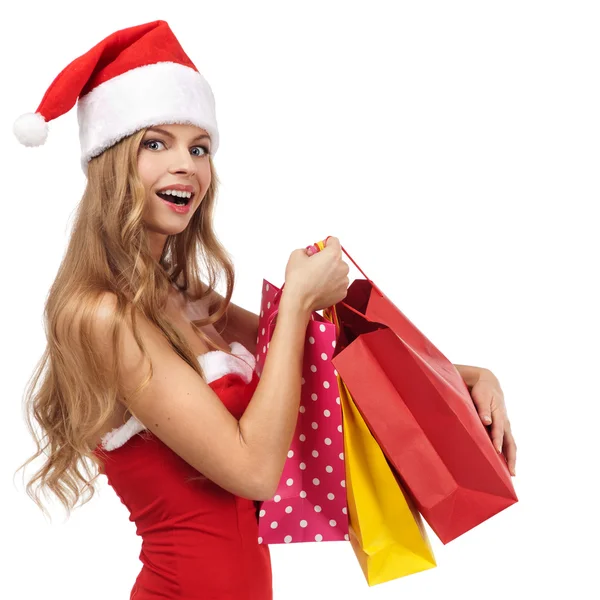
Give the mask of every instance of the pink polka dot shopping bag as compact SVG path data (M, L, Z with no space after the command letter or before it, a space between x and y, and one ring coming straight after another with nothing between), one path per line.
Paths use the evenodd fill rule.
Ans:
M283 543L348 540L348 510L346 496L341 404L335 370L331 362L335 344L335 326L314 312L307 328L303 364L301 397L297 425L279 485L273 499L262 502L259 512L259 542L268 544ZM256 372L260 377L264 366L281 290L264 280L257 345Z

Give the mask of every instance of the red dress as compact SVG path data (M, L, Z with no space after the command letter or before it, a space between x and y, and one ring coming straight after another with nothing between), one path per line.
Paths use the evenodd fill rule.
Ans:
M104 472L110 485L130 512L130 520L135 523L142 542L140 557L143 566L131 591L130 600L192 600L272 600L271 562L268 546L258 541L258 502L235 496L207 479L198 480L201 474L176 454L133 417L126 424L106 435L96 450L105 462ZM199 356L207 380L227 408L237 419L241 417L258 383L254 357L240 344L234 342L231 346L232 352L246 360L249 365L219 350Z

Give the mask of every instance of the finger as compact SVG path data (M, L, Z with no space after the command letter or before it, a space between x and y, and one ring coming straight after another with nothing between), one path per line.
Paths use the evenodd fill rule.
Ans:
M341 245L339 239L333 236L329 236L326 240L325 245L325 247L330 248L341 251Z
M348 275L350 271L350 268L348 264L344 261L342 261L344 265L345 269L344 270L346 275Z
M309 257L318 252L319 251L317 247L315 245L311 245L307 247L306 248L306 252Z
M516 460L517 448L516 443L512 434L510 427L505 429L504 438L504 454L506 458L509 470L512 476L516 476Z
M499 454L502 453L504 433L504 421L502 415L500 411L494 411L492 415L491 436L493 445Z
M489 408L485 408L481 409L478 409L479 414L480 418L484 425L489 426L492 422L492 417L491 419Z
M492 400L493 396L489 395L485 395L477 391L472 391L472 397L473 401L476 407L480 418L483 423L487 426L492 423L491 412L491 408Z

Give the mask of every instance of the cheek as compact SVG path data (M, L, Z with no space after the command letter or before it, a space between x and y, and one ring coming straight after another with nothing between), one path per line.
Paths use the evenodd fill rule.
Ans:
M138 173L143 183L146 188L149 181L150 174L150 170L148 161L147 161L142 154L139 158L138 156L137 167Z
M203 190L207 190L211 182L211 171L210 164L208 160L202 162L198 169L197 175Z
M138 173L146 191L148 192L155 183L160 175L160 166L158 165L156 160L152 160L153 157L149 157L147 153L144 153L139 156L137 164Z

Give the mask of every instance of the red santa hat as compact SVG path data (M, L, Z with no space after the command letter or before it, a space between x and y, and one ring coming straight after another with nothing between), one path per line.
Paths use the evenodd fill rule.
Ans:
M46 92L36 112L22 115L14 123L14 132L19 141L26 146L38 146L45 143L48 132L48 122L66 113L77 103L82 168L86 173L88 161L127 136L143 128L160 124L192 124L206 130L211 139L211 154L215 154L219 144L214 97L210 86L183 50L166 21L155 21L115 32L68 65L55 79Z

